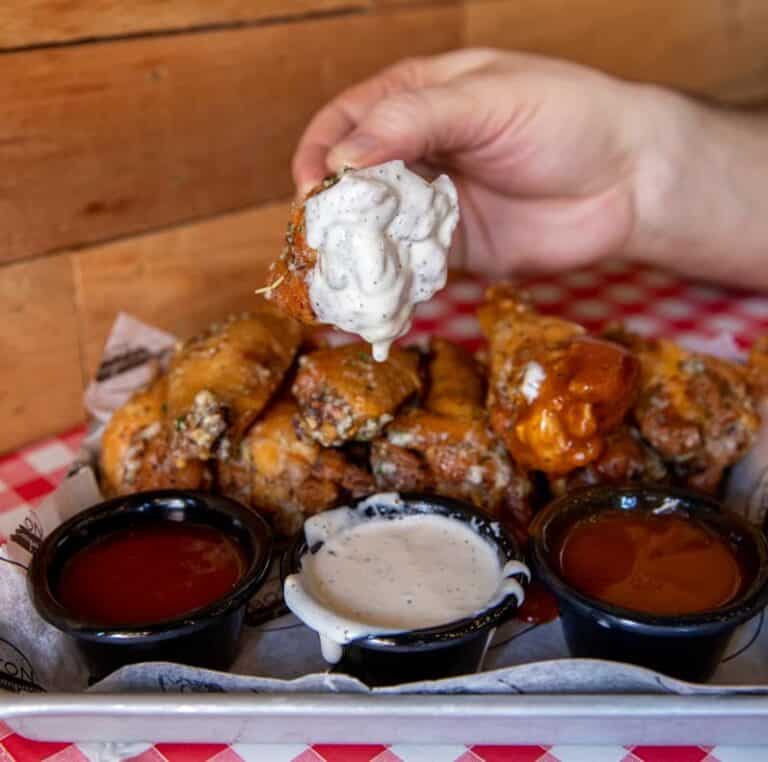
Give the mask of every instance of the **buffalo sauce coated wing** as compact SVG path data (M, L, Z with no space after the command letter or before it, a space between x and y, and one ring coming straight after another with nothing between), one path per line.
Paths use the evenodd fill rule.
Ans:
M713 357L691 353L667 340L646 338L624 333L613 333L614 337L630 348L641 363L640 392L632 413L641 435L672 467L677 480L686 485L704 491L716 491L726 468L734 464L750 448L759 425L759 418L756 411L749 367Z
M301 428L310 437L325 446L337 446L349 441L370 441L391 421L400 405L407 399L420 391L419 356L415 351L393 347L386 361L378 362L372 358L368 344L357 343L308 353L300 358L300 365L292 390L299 406Z
M169 432L166 423L166 406L167 378L163 376L154 381L148 388L135 394L132 398L114 413L103 434L100 456L100 472L102 489L106 496L116 496L144 490L167 488L192 489L206 489L210 483L210 471L204 463L196 459L189 459L179 464L171 452Z
M237 449L226 457L219 455L218 469L220 488L223 493L240 501L271 517L278 532L283 535L289 535L299 531L305 517L336 505L345 497L356 497L373 491L372 477L366 471L350 463L340 451L324 448L312 440L300 435L297 425L298 411L296 403L290 399L281 399L271 405L250 430Z
M370 456L378 489L427 491L471 501L477 506L520 527L526 527L531 515L527 500L530 489L528 478L511 463L501 443L489 429L484 407L484 391L482 378L472 357L461 348L443 340L433 340L429 365L429 390L423 408L415 407L400 413L388 427L384 435L374 442Z
M560 319L540 315L519 300L508 285L490 289L479 312L481 326L490 342L490 369L488 407L492 428L502 439L512 459L525 467L554 475L562 475L587 465L600 456L604 448L605 436L621 422L634 399L638 378L638 363L626 349L613 343L588 337L580 326Z
M576 488L600 484L624 484L630 482L641 482L659 484L668 482L668 471L660 455L644 441L636 429L627 425L622 425L605 436L603 449L599 457L584 468L577 469L567 475L549 480L554 494L558 496Z
M290 318L266 310L259 313L232 318L185 342L173 357L168 373L168 414L174 428L172 445L177 457L207 459L212 457L217 442L225 435L236 443L256 418L280 385L298 350L302 336L301 326Z

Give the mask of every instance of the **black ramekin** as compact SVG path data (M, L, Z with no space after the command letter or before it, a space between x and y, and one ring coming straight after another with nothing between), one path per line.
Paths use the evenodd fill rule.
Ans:
M35 608L42 618L74 639L85 660L93 679L99 679L126 664L148 661L168 661L221 670L229 668L236 655L246 604L264 580L270 566L272 550L272 533L264 518L229 498L191 491L160 490L133 494L106 501L76 515L56 528L43 542L35 554L28 572L28 589ZM56 582L64 563L76 552L107 533L159 521L196 524L218 529L236 541L243 551L247 561L246 570L234 589L227 595L206 606L177 618L126 626L106 625L77 618L65 609L55 597Z
M572 656L612 660L641 665L680 679L702 682L710 678L720 662L735 628L758 614L768 602L768 544L761 531L736 514L724 510L718 501L710 497L684 490L664 487L635 485L623 487L598 486L576 491L549 504L534 520L531 526L531 557L534 574L557 596L564 635ZM577 520L606 510L651 511L660 508L667 499L676 500L680 511L687 513L727 538L738 550L749 580L738 597L726 606L707 612L685 615L652 615L615 606L585 595L564 581L552 556L553 549L566 530Z
M372 635L357 639L343 646L343 657L333 670L354 676L370 686L392 685L447 677L476 672L480 669L487 646L495 627L513 616L518 607L516 596L509 594L497 604L477 616L434 627L394 634ZM466 523L472 523L475 530L496 548L502 566L509 561L524 561L516 541L489 515L462 501L431 495L412 493L400 493L402 505L395 507L385 501L368 507L365 514L370 517L393 518L401 515L438 514ZM300 572L302 557L307 553L317 552L321 544L309 548L301 537L281 559L281 576L283 583L288 575ZM521 574L513 577L523 585L525 577Z

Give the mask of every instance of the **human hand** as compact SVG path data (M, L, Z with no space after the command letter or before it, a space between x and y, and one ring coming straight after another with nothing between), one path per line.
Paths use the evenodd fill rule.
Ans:
M637 168L654 109L648 106L654 97L649 91L572 64L534 56L483 50L465 50L434 57L404 61L342 93L315 116L300 142L293 164L295 182L303 194L328 174L349 166L359 168L401 157L412 165L449 174L459 190L463 226L456 242L457 263L494 274L519 270L564 268L584 264L624 248L635 233L635 188Z

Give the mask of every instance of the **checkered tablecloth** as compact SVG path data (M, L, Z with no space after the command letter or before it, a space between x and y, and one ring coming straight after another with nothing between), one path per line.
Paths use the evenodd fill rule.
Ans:
M572 271L564 275L530 278L521 283L541 311L566 317L595 330L616 319L639 333L659 335L694 344L726 335L732 337L736 347L746 349L757 336L768 333L768 296L685 282L670 274L617 262L606 262L597 267ZM487 746L289 746L249 746L158 744L128 758L145 762L234 762L241 760L264 762L537 762L755 762L768 758L768 748L732 747L685 747ZM81 427L0 457L0 546L17 523L21 510L38 504L62 480L85 432ZM420 307L410 339L423 342L432 333L463 342L473 349L481 343L474 313L486 285L477 278L457 278L433 301ZM32 742L17 735L0 722L0 762L49 760L59 762L111 759L99 745Z

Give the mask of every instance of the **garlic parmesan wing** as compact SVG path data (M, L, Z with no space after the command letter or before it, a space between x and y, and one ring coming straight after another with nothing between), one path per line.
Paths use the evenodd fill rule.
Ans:
M640 361L641 371L640 390L632 415L641 434L671 467L677 480L690 487L713 493L718 489L725 469L742 457L753 443L760 421L755 405L753 379L754 367L688 351L668 340L644 338L633 334L617 332L613 337L626 345Z
M209 459L224 434L233 442L237 442L263 409L278 388L297 354L302 337L301 326L290 318L266 310L259 313L232 318L214 326L184 343L172 359L168 373L168 415L174 430L172 446L178 457Z
M307 275L316 266L318 253L306 242L305 205L306 199L321 192L334 183L339 178L331 178L313 189L305 199L292 205L286 236L285 245L279 257L270 267L267 286L263 289L264 295L282 312L307 325L316 324L316 316L309 297Z
M431 340L429 370L429 385L425 407L435 413L453 418L473 419L485 416L485 396L484 381L477 363L469 353L460 346L444 339L436 338Z
M298 410L296 403L290 399L281 399L270 406L262 417L252 427L237 449L227 457L219 456L218 469L220 488L224 494L239 500L270 517L278 533L287 536L299 531L305 518L318 512L336 505L343 499L364 495L372 491L374 481L365 470L349 462L342 452L324 448L312 440L300 435L297 424Z
M764 336L757 339L752 347L749 357L748 366L750 377L750 382L755 399L759 400L768 396L768 336Z
M357 343L313 352L301 357L298 371L292 390L299 407L301 428L310 437L325 446L337 446L349 441L370 441L391 421L400 405L421 389L418 353L412 350L393 348L387 360L380 362L374 361L368 344Z
M205 464L194 458L178 463L170 451L169 433L166 424L166 407L167 377L161 376L146 389L139 392L113 414L103 434L100 455L100 473L102 490L106 496L116 496L145 490L165 488L204 489L210 484L210 473Z

